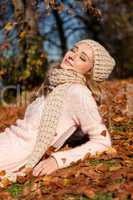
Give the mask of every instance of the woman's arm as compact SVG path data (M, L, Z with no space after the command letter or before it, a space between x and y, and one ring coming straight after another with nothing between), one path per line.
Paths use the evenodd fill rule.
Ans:
M84 159L83 158L87 153L91 153L90 154L95 156L96 152L100 152L104 151L107 147L111 146L111 139L108 131L106 127L98 110L97 104L96 103L91 93L88 89L88 88L84 87L81 85L77 84L72 91L70 99L71 99L72 105L70 109L71 109L71 113L73 118L78 124L81 128L84 133L88 133L89 135L90 140L84 144L81 145L70 150L60 151L51 154L51 156L55 158L58 164L59 168L63 168L69 166L71 162L75 162L80 159Z
M95 155L97 151L98 152L102 152L103 151L108 147L112 145L107 146L103 144L96 141L96 143L94 140L94 142L90 140L91 141L86 142L86 143L72 149L63 151L59 151L51 154L52 157L54 157L58 165L58 168L62 168L67 167L73 162L75 162L81 159L83 159L86 154L89 153L92 155Z

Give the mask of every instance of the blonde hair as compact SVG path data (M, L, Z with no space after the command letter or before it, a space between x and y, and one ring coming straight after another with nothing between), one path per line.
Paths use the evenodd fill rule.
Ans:
M92 94L98 105L102 104L101 103L102 88L100 86L100 82L99 81L95 81L93 78L93 73L92 72L93 68L90 68L92 69L88 72L90 73L85 74L86 80L86 86L89 87L87 88L91 90Z

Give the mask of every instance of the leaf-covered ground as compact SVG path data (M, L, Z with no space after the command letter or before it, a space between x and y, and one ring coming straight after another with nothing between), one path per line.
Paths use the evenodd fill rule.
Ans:
M90 199L97 200L129 200L133 199L133 107L132 109L133 102L132 91L133 85L133 80L129 79L130 80L120 80L106 81L103 85L104 90L101 105L99 109L111 135L113 146L107 151L92 157L89 154L85 156L84 160L73 164L67 168L59 170L50 175L36 178L29 173L25 178L19 177L17 183L10 183L5 179L5 188L0 188L0 200L8 199L9 200L46 200L86 200ZM23 117L25 108L4 108L0 107L0 131L2 131L8 126L15 122L18 117ZM68 146L63 148L69 148Z

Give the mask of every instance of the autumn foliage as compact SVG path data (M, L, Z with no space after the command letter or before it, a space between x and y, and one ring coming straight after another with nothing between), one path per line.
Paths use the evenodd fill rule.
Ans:
M93 157L89 154L85 156L84 160L81 160L76 163L72 163L70 167L56 171L50 175L36 178L32 176L32 172L30 170L25 177L18 177L16 183L12 183L6 179L3 182L4 188L0 188L0 200L6 199L13 200L18 199L34 200L32 199L40 200L44 199L55 200L86 200L91 199L124 200L133 199L133 134L132 127L133 125L132 116L129 112L127 103L128 99L131 94L127 89L128 85L133 83L131 79L127 80L120 80L106 81L103 85L103 96L101 104L99 109L103 117L103 119L109 130L112 138L112 148L106 149L108 150ZM24 113L25 107L17 108L6 108L0 107L1 114L0 118L1 132L6 127L10 125L15 122L18 117L22 118ZM68 149L71 148L67 145L61 149Z

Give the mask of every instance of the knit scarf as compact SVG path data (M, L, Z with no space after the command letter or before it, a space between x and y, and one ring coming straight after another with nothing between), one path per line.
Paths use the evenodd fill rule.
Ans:
M69 87L74 83L79 83L84 85L86 84L86 80L84 76L84 75L71 69L53 68L50 73L48 77L49 83L49 88L53 90L46 96L45 100L45 104L43 109L39 127L35 147L34 145L33 151L29 157L28 161L25 166L26 167L34 167L40 160L50 145L53 139L55 134L58 121L62 111L62 107L65 99L65 95Z

